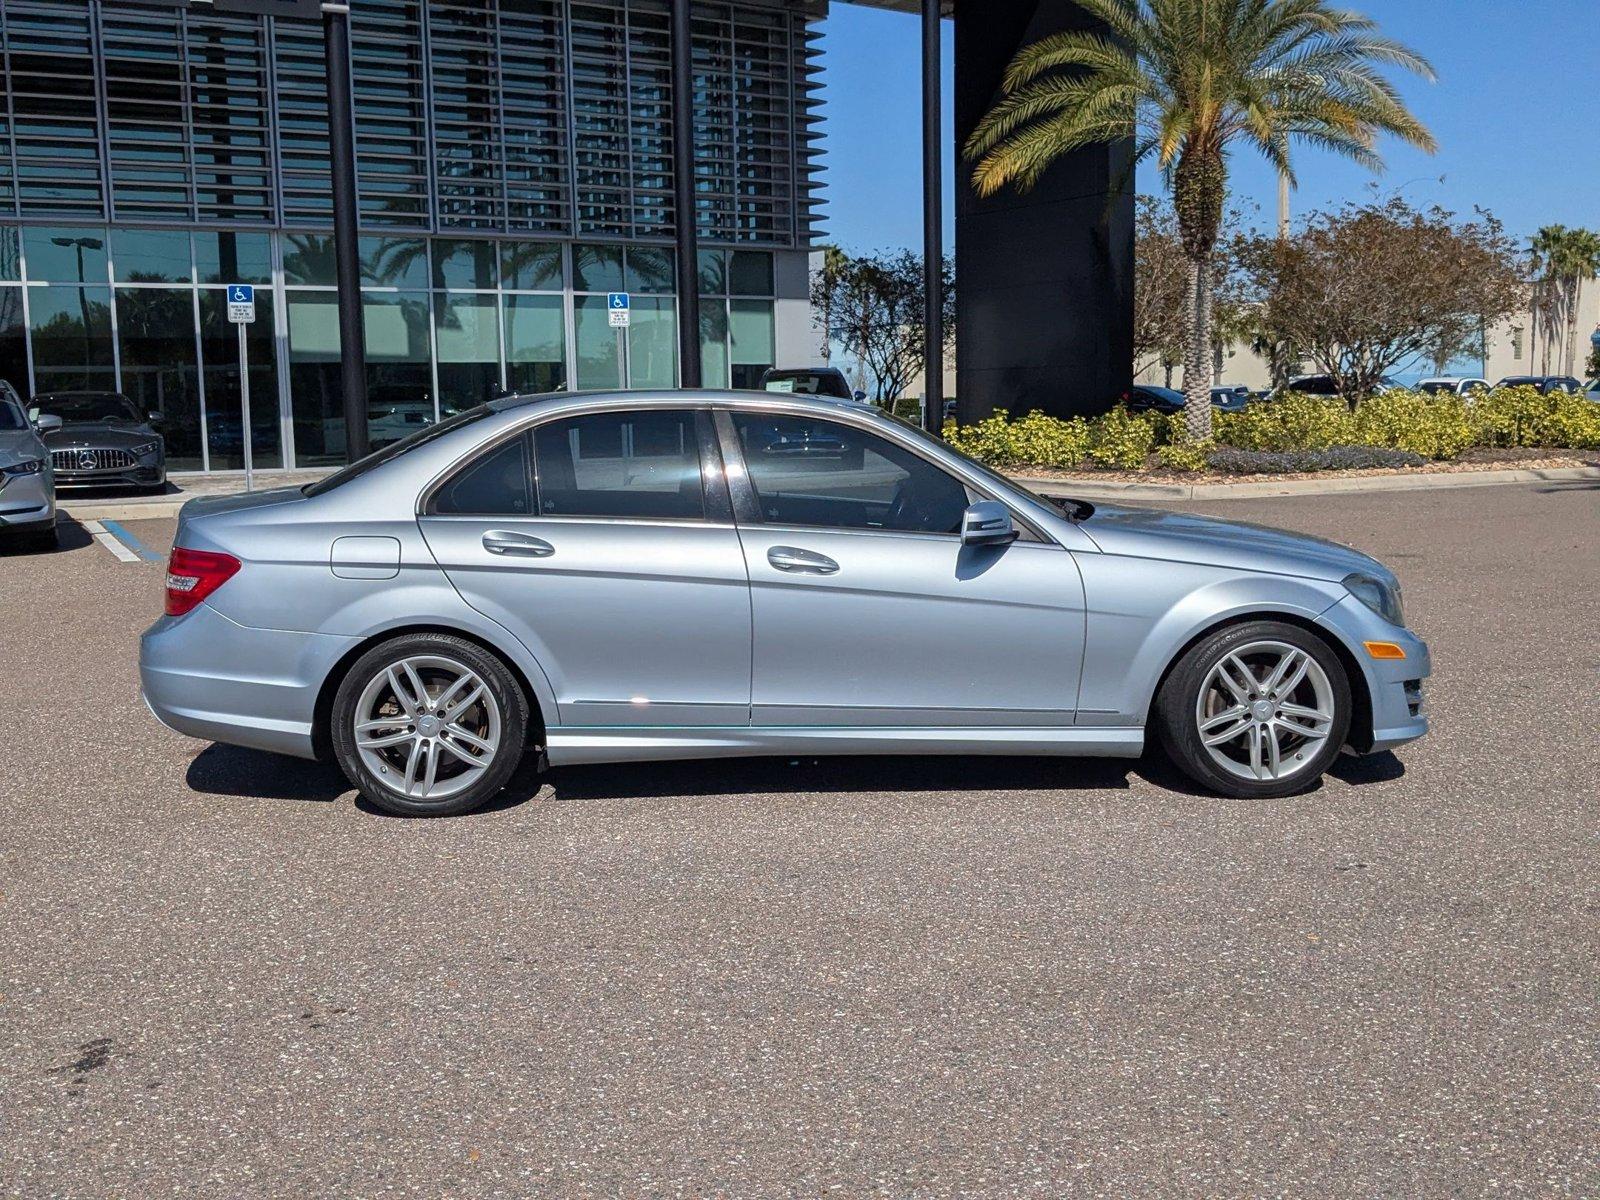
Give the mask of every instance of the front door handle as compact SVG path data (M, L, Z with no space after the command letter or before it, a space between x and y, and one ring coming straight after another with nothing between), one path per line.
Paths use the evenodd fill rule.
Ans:
M555 554L555 548L549 543L539 538L524 534L500 530L490 530L483 535L482 544L487 551L496 555L544 558Z
M829 575L836 573L840 565L834 560L822 554L791 546L774 546L767 552L767 559L770 565L778 570L795 573Z

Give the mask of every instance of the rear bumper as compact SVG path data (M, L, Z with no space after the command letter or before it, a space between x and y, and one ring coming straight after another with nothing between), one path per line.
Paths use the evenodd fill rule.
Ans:
M358 639L317 634L247 628L232 621L205 603L181 617L162 617L141 636L139 664L143 699L154 716L165 726L187 736L306 758L315 758L313 727L317 697L330 669Z

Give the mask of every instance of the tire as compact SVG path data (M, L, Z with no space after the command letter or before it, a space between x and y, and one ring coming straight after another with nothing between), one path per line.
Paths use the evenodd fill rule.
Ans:
M1274 798L1300 793L1315 785L1347 740L1352 710L1350 683L1340 658L1322 638L1298 626L1271 620L1256 620L1219 629L1192 646L1170 670L1159 691L1154 709L1156 730L1169 757L1186 776L1207 789L1234 798Z
M360 657L341 681L331 709L330 741L336 759L348 779L370 802L389 813L405 816L447 816L471 812L504 788L522 760L528 725L528 702L516 678L497 655L466 639L442 634L407 634L385 641Z

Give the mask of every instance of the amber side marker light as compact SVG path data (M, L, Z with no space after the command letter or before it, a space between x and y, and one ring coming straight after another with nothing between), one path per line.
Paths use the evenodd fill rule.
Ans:
M1364 646L1370 656L1375 659L1394 660L1402 660L1406 658L1406 652L1402 647L1395 643L1383 641L1365 641Z

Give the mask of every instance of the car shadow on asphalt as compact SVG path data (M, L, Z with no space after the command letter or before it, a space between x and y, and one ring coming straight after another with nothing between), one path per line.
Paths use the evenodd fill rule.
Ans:
M19 538L0 537L0 558L15 558L46 556L67 551L81 549L94 543L92 537L78 522L62 518L57 525L58 545L50 549L40 549L26 543Z
M1157 788L1187 796L1215 798L1178 772L1162 755L1152 750L1139 759L951 756L870 756L741 758L557 767L539 772L530 757L501 793L477 812L490 813L517 807L537 797L552 802L635 800L760 795L878 793L950 793L1127 791L1136 777ZM185 775L188 787L200 793L249 799L331 802L351 793L351 786L336 766L215 743L196 756ZM1404 773L1403 763L1391 752L1363 758L1344 756L1336 759L1328 774L1354 786L1388 781ZM356 807L372 815L390 816L358 795Z

